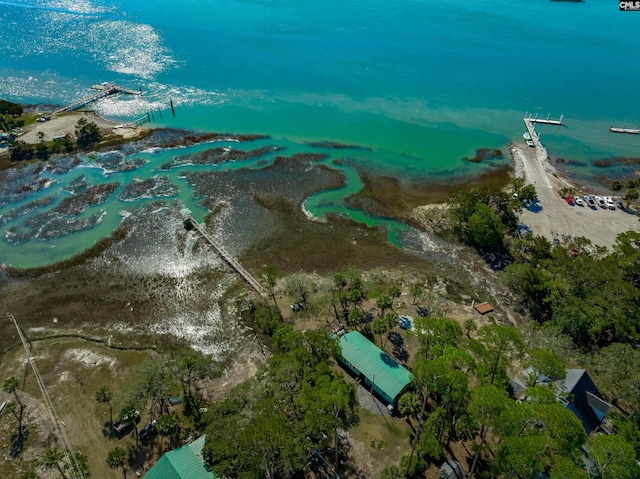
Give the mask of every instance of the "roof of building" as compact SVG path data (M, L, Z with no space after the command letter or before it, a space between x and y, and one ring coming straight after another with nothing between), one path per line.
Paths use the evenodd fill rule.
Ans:
M168 452L164 454L148 472L144 475L144 479L215 479L215 475L210 471L206 469L204 460L202 456L202 451L205 440L205 436L201 436L200 438L186 445Z
M478 304L474 308L475 310L481 314L485 314L494 311L494 309L491 304L490 304L486 302Z
M570 401L564 401L569 409L580 419L587 433L588 434L597 429L607 413L609 412L612 406L602 399L602 397L586 370L582 369L566 369L566 379L555 382L561 392L571 393L572 397Z
M357 331L352 331L339 338L343 359L363 374L385 398L392 403L405 387L413 381L413 375L390 356L376 346Z
M465 476L465 472L460 463L453 459L447 459L437 471L438 477L442 479L461 479Z

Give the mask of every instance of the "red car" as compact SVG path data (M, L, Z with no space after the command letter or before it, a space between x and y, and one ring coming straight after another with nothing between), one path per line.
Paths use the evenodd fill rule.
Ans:
M569 205L573 205L573 198L572 196L568 196L566 199L566 200Z

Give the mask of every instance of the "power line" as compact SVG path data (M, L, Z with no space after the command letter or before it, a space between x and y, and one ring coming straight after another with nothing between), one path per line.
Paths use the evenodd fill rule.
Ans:
M73 479L84 479L85 477L82 469L78 463L76 456L72 454L70 444L65 432L60 426L61 422L56 413L51 399L47 391L31 354L31 345L19 325L13 314L8 312L7 316L12 321L16 328L26 353L28 362L31 366L35 377L41 392L47 409L54 426L54 432L63 450L66 463L68 464L69 470Z

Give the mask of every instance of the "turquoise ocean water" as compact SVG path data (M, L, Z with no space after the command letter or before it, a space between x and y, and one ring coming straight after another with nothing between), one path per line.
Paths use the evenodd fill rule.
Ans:
M101 0L0 0L0 97L23 102L64 104L88 94L91 84L108 81L144 91L143 98L108 98L92 107L111 119L132 119L152 110L155 125L213 131L266 134L273 138L269 143L287 147L283 154L307 150L306 141L333 141L365 147L348 155L357 165L405 180L451 181L454 177L473 176L490 167L462 161L479 147L504 148L509 140L521 141L523 113L566 117L567 128L541 128L542 139L552 155L586 162L588 166L576 167L574 173L586 177L603 173L590 165L592 159L615 156L640 156L640 137L609 134L608 125L635 127L640 125L640 13L619 11L618 1L589 0L584 3L547 2L395 0L342 1L276 0L140 0L133 2ZM16 245L7 241L7 231L19 230L23 217L0 226L0 262L23 266L45 264L75 254L112 231L126 205L115 194L95 209L103 212L99 224L69 235L47 240L36 238ZM307 209L316 216L337 210L376 225L380 220L343 207L342 198L360 186L355 170L343 167L348 182L342 193L326 192L306 200ZM59 195L79 172L72 172L38 195ZM119 178L124 182L160 174L151 165ZM177 173L171 179L184 203L195 203ZM0 215L33 200L36 196L0 204ZM86 178L89 183L113 181L100 173ZM177 109L174 117L167 108L171 99ZM334 152L331 157L340 158L345 152Z

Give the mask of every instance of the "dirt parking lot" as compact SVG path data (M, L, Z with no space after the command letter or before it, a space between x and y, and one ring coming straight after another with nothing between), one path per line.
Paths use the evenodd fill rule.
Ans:
M569 205L559 194L559 190L563 187L568 186L566 182L554 176L553 168L548 162L546 148L532 148L516 145L514 155L523 162L525 178L527 182L534 185L538 194L538 202L525 210L521 216L521 221L532 229L534 234L542 235L552 241L556 238L562 239L566 236L571 237L584 237L589 239L593 244L608 247L614 245L617 234L631 230L640 231L640 217L626 210L613 210L598 208L593 209L588 206ZM579 192L581 196L590 192Z
M55 136L67 134L75 138L75 128L76 124L80 118L84 118L89 121L94 122L104 134L116 134L125 138L133 138L138 136L140 129L124 127L103 118L91 111L77 111L54 116L49 121L43 122L36 122L24 128L25 132L18 138L22 141L29 143L37 143L39 140L38 135L40 132L44 133L46 141L50 141Z

